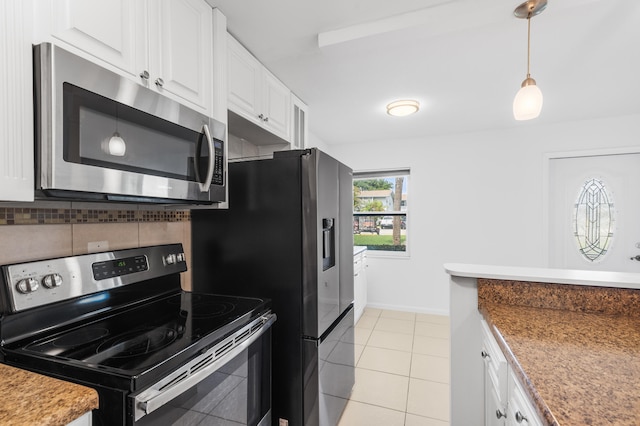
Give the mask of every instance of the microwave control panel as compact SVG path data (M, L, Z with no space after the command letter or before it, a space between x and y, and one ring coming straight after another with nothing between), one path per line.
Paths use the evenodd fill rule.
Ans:
M213 140L214 150L214 168L212 180L212 184L219 185L224 185L224 156L223 141L216 139Z

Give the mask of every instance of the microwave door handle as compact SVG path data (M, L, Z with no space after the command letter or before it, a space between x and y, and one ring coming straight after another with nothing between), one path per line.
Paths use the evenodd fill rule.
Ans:
M210 187L213 176L215 157L213 142L208 125L204 123L203 127L203 131L207 140L209 151L209 161L206 178L204 182L199 183L199 185L201 192L208 192Z

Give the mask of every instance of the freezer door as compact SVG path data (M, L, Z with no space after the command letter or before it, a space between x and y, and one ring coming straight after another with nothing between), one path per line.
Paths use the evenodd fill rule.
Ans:
M304 377L304 426L336 426L343 412L355 382L354 312L351 305L333 328L320 340L305 339L303 346L305 372Z
M355 381L354 311L351 305L347 313L333 331L323 340L318 349L319 361L319 425L324 426L335 426L338 422L352 391Z

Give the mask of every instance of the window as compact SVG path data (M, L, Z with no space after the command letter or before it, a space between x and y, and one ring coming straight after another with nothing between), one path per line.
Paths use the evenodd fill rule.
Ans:
M392 171L362 172L354 172L353 184L354 198L353 229L355 246L365 246L370 250L379 252L405 254L407 253L408 217L407 199L408 194L409 170L396 170Z
M574 233L579 251L585 260L592 262L601 261L608 251L614 234L613 230L615 221L614 212L614 206L611 195L603 181L594 178L586 181L580 189L575 206L573 217L574 227Z

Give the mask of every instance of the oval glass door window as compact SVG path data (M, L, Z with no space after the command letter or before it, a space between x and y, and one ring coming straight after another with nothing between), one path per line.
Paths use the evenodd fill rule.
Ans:
M595 262L602 259L608 251L613 238L615 221L614 204L610 193L605 185L601 180L594 178L586 181L579 192L574 211L574 234L580 253L584 259L590 262Z

